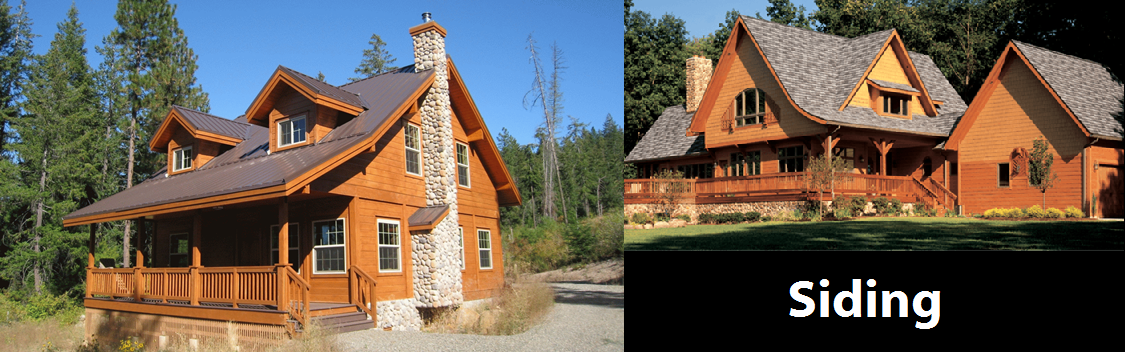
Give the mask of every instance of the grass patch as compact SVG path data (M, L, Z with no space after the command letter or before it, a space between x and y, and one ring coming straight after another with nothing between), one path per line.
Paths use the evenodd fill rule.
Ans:
M850 221L820 222L774 222L727 225L703 225L651 230L625 230L625 250L991 250L1125 250L1124 231L1120 222L987 221L959 218L865 218Z
M466 305L455 311L448 311L438 316L423 329L428 332L478 334L483 335L512 335L522 333L542 321L554 303L554 292L548 284L539 282L520 281L504 287L500 295L473 306Z
M0 352L33 351L72 351L81 346L83 338L83 329L73 324L64 324L55 318L48 318L37 321L25 321L0 324Z

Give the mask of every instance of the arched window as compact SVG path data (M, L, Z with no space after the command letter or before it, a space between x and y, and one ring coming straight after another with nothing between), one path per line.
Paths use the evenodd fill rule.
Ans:
M735 112L735 122L736 126L744 126L763 123L762 117L766 112L766 98L765 94L762 90L755 88L749 88L736 95L734 104Z

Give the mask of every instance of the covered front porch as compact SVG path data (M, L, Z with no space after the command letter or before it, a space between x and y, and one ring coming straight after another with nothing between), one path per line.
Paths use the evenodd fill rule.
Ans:
M158 320L173 317L183 322L176 324L197 332L229 322L243 324L241 331L265 331L274 327L291 337L301 333L310 322L320 316L343 314L361 317L363 328L375 326L375 280L357 265L346 265L343 256L324 277L313 277L310 263L312 236L308 219L323 217L333 219L325 224L343 235L343 219L350 210L351 197L307 196L281 197L207 208L153 213L133 219L137 232L131 239L134 266L125 268L99 268L95 257L98 223L90 223L89 251L85 305L89 314L108 316L126 315L137 322L151 316ZM138 334L152 334L138 327Z

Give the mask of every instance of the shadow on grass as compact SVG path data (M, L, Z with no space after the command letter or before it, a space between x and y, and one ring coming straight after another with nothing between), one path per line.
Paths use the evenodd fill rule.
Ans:
M780 223L776 222L733 225L699 225L682 228L651 230L625 230L626 250L1120 250L1125 249L1124 230L1120 222L987 221L970 219L918 218L867 218L849 221Z

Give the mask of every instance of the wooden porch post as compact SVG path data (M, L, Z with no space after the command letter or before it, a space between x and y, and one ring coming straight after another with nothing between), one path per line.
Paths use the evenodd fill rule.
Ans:
M200 246L202 227L202 218L200 210L196 210L194 214L193 225L193 237L191 242L192 248L192 265L190 269L190 279L191 283L190 296L190 305L199 305L199 298L201 295L201 285L199 271L200 266L201 268Z
M288 208L287 197L283 197L278 209L279 209L278 217L279 221L278 246L278 261L275 265L277 270L277 300L278 298L277 306L278 310L287 310L287 305L288 299L287 295L288 291L287 282L287 268L289 264L288 255Z
M136 242L134 246L136 250L135 258L134 267L140 268L144 268L144 261L143 244L148 234L145 226L148 222L142 218L136 219L137 226L138 232L137 230Z
M97 223L92 223L88 225L90 232L88 243L88 262L86 280L86 293L85 297L89 298L92 297L90 293L91 291L91 271L95 266L95 261L96 235Z
M880 153L880 176L886 176L886 156L889 151L893 146L896 140L892 140L888 142L883 139L877 141L870 137L869 138L872 142Z

